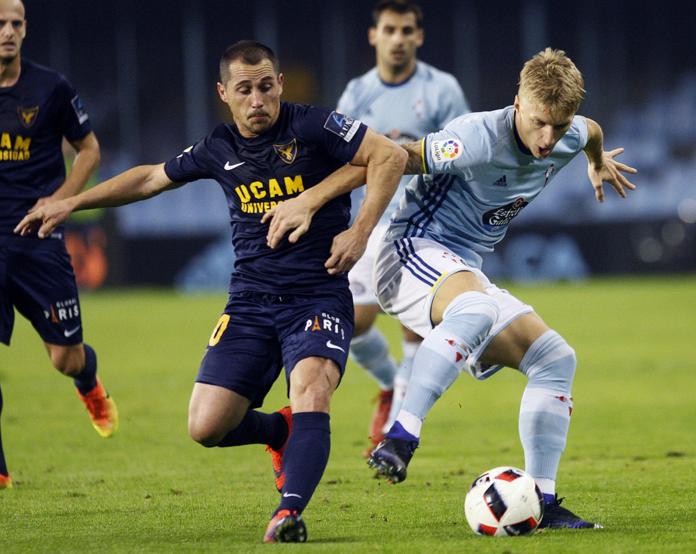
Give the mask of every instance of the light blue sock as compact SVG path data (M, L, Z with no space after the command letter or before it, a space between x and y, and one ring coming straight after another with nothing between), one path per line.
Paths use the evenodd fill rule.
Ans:
M466 365L466 360L470 352L477 347L488 334L498 315L498 306L489 295L479 292L468 292L460 295L451 302L443 314L443 319L423 341L414 358L412 373L409 381L405 398L397 420L407 432L416 437L420 437L420 425L436 401L455 380Z
M575 352L557 332L549 330L538 338L530 347L521 361L520 369L529 379L521 401L519 420L519 433L525 455L526 471L545 485L542 489L542 493L553 494L555 487L555 482L562 452L565 448L572 409L571 389L576 367Z
M404 400L409 380L411 375L415 354L420 346L421 341L416 342L402 341L402 347L403 355L394 378L393 397L389 416L384 429L385 433L389 429L396 419Z
M391 390L393 387L394 379L397 369L395 360L389 354L387 342L382 333L373 327L365 333L357 337L353 337L350 347L350 356L369 373L379 384L380 388L384 390Z

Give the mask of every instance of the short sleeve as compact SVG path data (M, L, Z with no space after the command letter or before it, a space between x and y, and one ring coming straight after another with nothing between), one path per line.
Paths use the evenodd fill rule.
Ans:
M438 117L437 128L443 128L452 120L471 111L469 104L463 91L456 79L452 76L448 75L449 78L442 89L441 94L441 99L439 103L441 107L438 111Z
M355 84L355 80L351 80L346 87L339 99L336 110L341 113L356 116L360 116L356 112L356 104L357 106L355 91L356 89Z
M166 175L174 182L189 182L204 178L212 178L209 162L210 158L208 145L210 140L207 136L206 138L185 149L185 150L175 157L166 162L164 168Z
M443 130L427 135L424 140L423 147L424 171L430 174L446 173L460 173L467 168L484 163L489 159L491 149L484 131L476 121L464 115L452 121Z
M305 139L318 145L331 157L344 163L350 162L355 156L368 129L361 121L352 118L337 111L332 111L324 108L308 107L300 123L302 135Z
M588 140L588 129L587 122L584 116L577 115L574 116L572 126L577 130L578 138L578 147L577 151L579 152L585 148L587 144Z
M87 136L92 130L91 124L83 102L76 91L68 81L61 78L56 87L54 98L56 102L57 118L60 133L69 141L74 141L79 140Z

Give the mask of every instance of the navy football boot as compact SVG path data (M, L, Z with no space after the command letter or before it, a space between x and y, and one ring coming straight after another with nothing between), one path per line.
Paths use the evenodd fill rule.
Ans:
M412 457L415 450L418 446L418 441L414 441L387 437L374 449L368 461L368 465L377 471L381 475L385 477L392 483L398 483L405 480L407 476L407 467Z
M544 509L544 514L538 528L562 528L577 529L604 528L601 524L589 522L584 520L569 510L561 506L563 498L559 499L556 495L544 495L545 502Z

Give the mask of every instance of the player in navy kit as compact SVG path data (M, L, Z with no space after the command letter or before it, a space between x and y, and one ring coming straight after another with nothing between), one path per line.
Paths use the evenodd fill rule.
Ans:
M164 164L136 167L75 197L45 206L25 217L16 230L21 235L40 225L39 236L45 236L75 209L119 205L140 200L200 178L215 178L224 190L229 207L236 260L231 280L228 304L213 331L194 386L189 409L189 431L193 439L207 447L258 443L269 445L281 499L264 535L264 542L305 542L307 532L301 515L327 466L330 445L329 402L344 370L353 327L353 306L345 271L360 257L370 234L397 187L406 158L399 146L358 122L331 110L280 102L283 81L274 52L254 41L242 41L227 49L220 62L219 96L231 109L233 123L219 125L209 135ZM352 227L348 229L350 205L349 194L338 196L315 213L310 232L302 241L285 240L274 250L266 242L268 226L263 216L280 202L296 196L320 182L345 163L367 166L367 197ZM284 365L291 407L269 414L257 410ZM355 185L336 182L348 192ZM333 249L349 253L331 257ZM318 197L317 206L326 201Z
M54 229L49 240L41 241L33 236L18 237L11 232L29 209L43 205L47 200L69 197L80 191L99 162L99 146L84 108L73 87L59 73L22 58L20 54L26 31L25 8L20 0L0 0L0 342L9 345L13 328L15 309L29 320L42 338L54 368L74 379L78 394L86 405L95 428L102 437L109 437L116 431L118 422L116 407L96 376L97 362L94 350L84 343L79 300L74 275L64 243L62 226ZM77 151L74 166L67 178L61 147L64 136ZM0 444L0 489L12 485ZM2 408L2 395L0 391L0 412Z

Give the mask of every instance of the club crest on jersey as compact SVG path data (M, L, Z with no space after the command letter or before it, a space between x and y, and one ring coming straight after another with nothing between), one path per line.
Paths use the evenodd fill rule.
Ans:
M285 164L292 164L296 158L297 152L297 142L294 137L289 143L276 145L275 143L272 148Z
M32 127L36 120L39 110L39 106L27 108L19 107L17 108L18 114L21 122L24 127L28 128Z
M555 166L556 165L552 164L546 169L545 175L545 179L544 186L546 186L553 175L555 171Z
M434 161L437 162L451 161L460 157L463 150L462 143L455 139L451 139L447 140L436 140L431 143L431 155Z
M520 197L509 204L491 210L483 214L482 219L483 223L490 226L500 226L507 225L528 203L524 198Z

